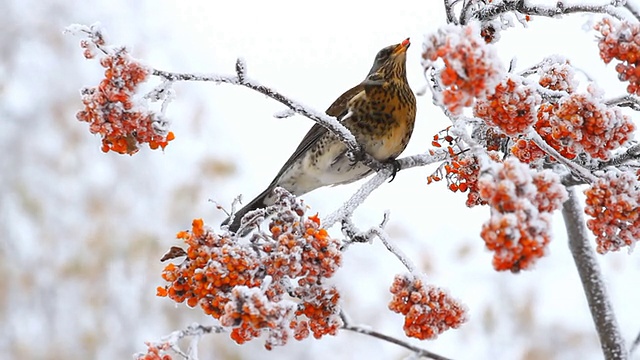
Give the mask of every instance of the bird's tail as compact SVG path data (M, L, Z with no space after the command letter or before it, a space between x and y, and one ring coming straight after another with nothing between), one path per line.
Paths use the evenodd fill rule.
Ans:
M237 232L240 226L242 218L249 212L257 209L266 207L268 205L264 202L274 189L269 187L246 205L242 208L236 212L235 211L233 222L230 223L230 217L225 220L221 225L229 225L229 230L234 233Z

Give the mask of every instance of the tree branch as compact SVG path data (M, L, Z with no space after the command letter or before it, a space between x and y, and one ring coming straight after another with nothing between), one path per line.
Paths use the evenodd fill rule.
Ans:
M342 219L350 217L354 210L363 203L366 198L376 189L386 181L392 174L391 168L385 168L376 174L373 178L368 181L359 189L338 209L323 219L322 223L325 228L329 228ZM439 149L430 154L420 154L398 159L398 171L412 167L423 166L445 160L451 155L444 150Z
M623 360L628 358L628 353L614 314L612 305L609 299L601 272L593 249L589 243L587 231L583 214L583 210L577 198L576 190L572 187L567 189L570 197L563 205L562 211L569 240L569 246L579 274L604 355L606 360Z
M509 12L517 12L526 15L534 16L555 17L568 14L585 12L588 13L601 13L610 15L621 20L627 19L617 7L608 2L602 5L584 4L577 4L567 5L562 1L558 1L555 6L529 5L528 1L522 0L505 0L486 4L476 10L470 10L461 14L461 24L467 24L469 20L474 19L485 21L491 20L502 14Z
M598 178L592 174L589 170L567 159L559 153L545 141L541 137L538 133L534 131L530 131L528 135L533 142L541 149L551 156L555 158L557 161L566 166L569 171L575 176L583 180L587 183L592 183Z
M418 347L396 338L367 328L363 326L351 325L349 320L344 313L341 313L341 317L343 321L342 329L347 330L366 335L398 345L412 351L416 356L438 360L452 360L448 358Z
M629 94L607 100L605 103L606 105L611 106L628 107L636 111L640 111L640 100L637 96L633 96Z
M352 154L363 154L363 158L361 162L375 171L379 171L387 166L363 151L361 147L348 129L334 117L329 116L322 112L316 111L282 94L247 77L246 73L246 65L242 59L238 59L236 63L236 76L226 76L213 74L203 75L198 75L186 73L177 73L153 69L152 74L171 82L180 81L206 81L243 86L260 93L283 104L294 112L304 116L314 121L324 127L338 136Z
M373 227L366 231L360 232L351 221L348 217L342 220L342 230L352 242L370 242L374 237L378 237L388 250L397 257L400 262L405 266L410 273L416 274L416 267L410 259L405 255L403 251L399 248L392 244L387 233L384 230L389 218L389 213L385 211L382 223L378 227Z

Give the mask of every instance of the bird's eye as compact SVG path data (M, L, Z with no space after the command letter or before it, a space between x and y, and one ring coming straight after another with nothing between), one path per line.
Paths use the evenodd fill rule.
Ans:
M378 53L377 58L377 59L382 60L388 58L391 52L391 50L387 48L385 48Z

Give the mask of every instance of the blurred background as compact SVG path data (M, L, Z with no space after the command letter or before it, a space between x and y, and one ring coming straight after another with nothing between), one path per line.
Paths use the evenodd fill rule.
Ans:
M155 296L157 285L162 285L160 257L173 245L179 245L174 233L189 228L194 217L216 227L225 217L210 199L228 208L239 193L248 200L263 190L309 128L312 121L298 116L278 120L271 115L284 109L279 104L245 88L205 83L180 83L175 86L177 97L166 112L177 138L163 152L144 149L134 156L101 153L99 137L89 134L88 125L77 121L74 114L81 108L80 88L97 85L104 72L97 62L84 60L78 38L61 33L68 24L101 22L110 43L126 45L133 56L158 69L183 72L233 74L236 57L243 57L248 65L249 76L316 109L324 110L337 96L364 78L378 49L412 37L407 64L410 84L417 91L426 85L420 65L421 40L446 22L442 2L398 0L350 4L333 0L312 2L276 1L221 2L4 0L0 6L0 201L0 357L8 359L125 359L146 348L144 344L197 321L205 325L215 323L196 310ZM426 179L436 168L430 167L402 171L392 183L383 185L356 212L353 219L362 229L379 223L386 208L392 212L388 230L394 242L424 270L432 283L446 288L469 307L470 321L460 329L447 332L434 341L410 342L454 359L602 359L602 355L567 244L560 214L554 220L554 237L549 253L534 269L520 274L496 273L478 233L489 212L485 208L466 209L464 194L452 194L440 182L427 186ZM599 60L589 17L577 15L563 20L534 19L526 30L520 25L503 33L497 48L505 63L516 57L516 69L523 69L554 53L567 56L609 91L610 98L623 93L612 66L607 67ZM402 317L387 310L392 277L405 269L378 241L349 248L334 281L343 294L344 307L354 322L402 338ZM267 352L259 339L239 347L224 334L206 336L201 340L200 359L406 359L409 351L359 334L340 332L338 336L303 340ZM640 273L638 254L625 252L599 257L624 336L629 343L640 330L640 292L636 286ZM428 96L418 98L417 127L405 155L426 152L435 133L449 125ZM303 198L321 218L339 207L362 183L317 190ZM333 236L341 236L338 228L331 229Z

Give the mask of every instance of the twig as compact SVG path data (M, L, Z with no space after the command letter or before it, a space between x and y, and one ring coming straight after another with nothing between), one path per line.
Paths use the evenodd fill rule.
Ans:
M154 69L152 70L152 74L163 78L171 82L178 81L206 81L243 86L258 92L279 102L286 106L294 112L304 116L323 126L338 136L352 154L362 154L363 158L359 161L376 171L383 169L386 165L378 161L370 155L362 151L361 147L348 129L334 117L329 116L321 112L315 111L299 102L293 100L289 97L282 94L247 77L246 72L246 65L242 59L238 59L236 63L236 76L226 76L214 74L202 75L198 75L186 73L177 73Z
M369 230L362 232L358 230L348 217L343 220L343 232L354 242L367 242L371 240L375 237L378 237L389 251L398 258L399 261L407 268L410 273L415 274L416 272L416 267L413 263L404 253L401 249L392 244L388 236L384 230L389 218L389 213L385 212L383 220L379 226L370 228Z
M342 329L347 330L366 335L398 345L412 351L416 356L438 360L452 360L450 359L413 345L399 339L393 337L367 328L363 326L353 325L350 324L347 317L341 312L343 323Z
M562 211L569 241L569 246L579 274L604 355L606 360L621 360L628 359L628 353L617 322L613 308L608 296L603 278L594 251L589 242L582 208L577 198L576 190L572 187L567 189L570 197L563 205Z
M522 0L504 0L492 3L488 3L474 11L467 11L461 14L461 23L466 24L469 20L474 19L485 21L491 20L502 14L509 12L517 12L526 15L534 16L555 17L568 14L585 12L588 13L603 13L625 21L627 18L620 10L609 2L601 5L585 4L577 4L567 5L559 0L555 6L530 5L528 1Z

